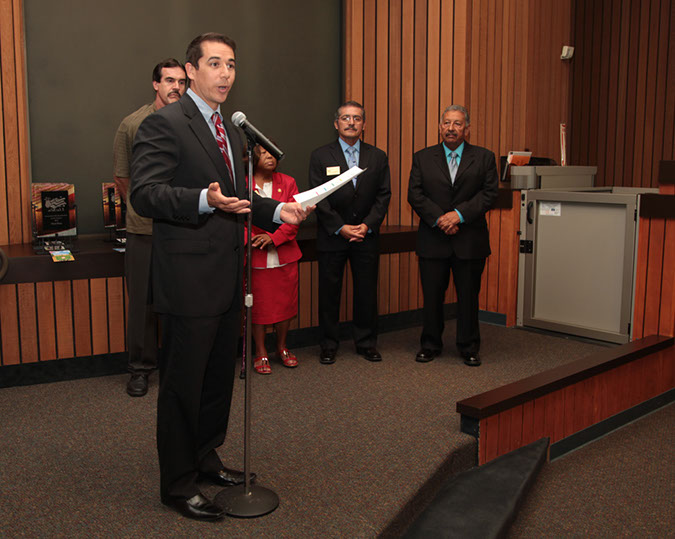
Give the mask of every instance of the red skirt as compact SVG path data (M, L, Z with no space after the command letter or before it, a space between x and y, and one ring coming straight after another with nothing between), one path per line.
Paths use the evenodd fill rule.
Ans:
M251 287L253 295L253 303L251 320L253 324L272 324L293 318L297 315L298 305L298 262L293 262L280 267L265 269L252 269L252 280Z

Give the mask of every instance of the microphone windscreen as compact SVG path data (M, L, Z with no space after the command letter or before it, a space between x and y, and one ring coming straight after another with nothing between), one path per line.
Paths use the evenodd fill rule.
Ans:
M244 123L246 119L246 115L242 112L238 111L232 114L231 120L235 125L241 127L243 123Z

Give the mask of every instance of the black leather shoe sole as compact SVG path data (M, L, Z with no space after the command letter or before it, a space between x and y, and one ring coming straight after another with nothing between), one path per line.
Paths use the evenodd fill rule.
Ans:
M435 359L439 353L439 352L433 350L425 349L421 349L417 354L415 360L422 363L429 362Z

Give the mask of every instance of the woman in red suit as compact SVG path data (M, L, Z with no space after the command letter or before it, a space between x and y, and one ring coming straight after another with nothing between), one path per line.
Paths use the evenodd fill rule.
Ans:
M294 367L298 365L296 356L288 350L286 341L291 319L297 315L298 293L298 262L302 254L295 239L297 234L298 226L283 224L273 233L268 233L262 229L254 226L252 230L252 291L254 299L251 318L256 349L254 368L259 374L271 374L269 356L265 346L266 326L273 325L277 335L277 354L285 367ZM277 172L277 160L259 145L254 148L253 158L255 189L260 196L283 202L294 202L293 195L299 193L293 177Z

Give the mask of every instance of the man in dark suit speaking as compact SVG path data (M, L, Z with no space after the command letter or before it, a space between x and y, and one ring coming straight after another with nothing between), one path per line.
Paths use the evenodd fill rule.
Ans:
M155 310L160 314L162 326L162 351L160 361L160 382L157 407L157 441L160 469L160 489L162 502L191 518L209 520L222 518L224 511L201 494L196 481L201 480L225 486L243 483L243 473L225 468L216 451L225 438L230 406L240 325L244 244L244 215L251 211L245 195L245 172L242 158L245 142L243 133L220 115L220 106L227 98L235 79L235 42L222 34L210 33L196 37L187 47L185 68L192 86L181 99L151 115L141 124L134 143L131 173L131 201L139 214L153 218L152 288ZM283 221L298 224L307 216L298 203L281 204L273 200L254 197L254 224L271 231Z
M443 143L422 150L414 154L409 183L408 201L420 218L416 251L418 255L424 303L423 310L424 318L420 349L415 359L420 362L432 361L441 352L444 323L443 305L451 270L457 294L457 322L456 345L466 365L478 366L482 363L479 356L480 340L478 313L478 301L482 275L487 257L490 253L489 236L485 215L497 197L498 179L494 154L490 150L466 143L470 122L468 111L463 106L453 105L445 109L438 128Z
M338 328L341 290L345 265L350 260L353 281L353 334L357 352L369 361L381 361L381 356L376 347L377 337L377 290L379 259L378 239L380 226L386 214L391 196L390 173L387 156L383 151L360 140L365 124L365 110L358 102L348 101L339 107L335 115L334 125L338 133L338 139L313 151L310 158L309 181L311 187L317 187L356 165L366 170L354 180L317 204L317 244L319 268L319 322L321 330L321 343L320 362L324 364L334 363L339 342Z

